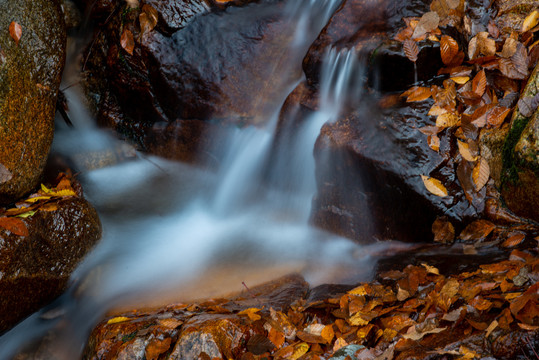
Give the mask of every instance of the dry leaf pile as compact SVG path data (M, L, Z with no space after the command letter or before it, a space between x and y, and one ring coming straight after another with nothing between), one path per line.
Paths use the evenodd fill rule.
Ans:
M478 24L474 24L467 14L465 0L434 0L429 7L431 11L426 13L420 18L404 18L406 27L397 34L395 38L403 43L403 51L410 61L417 62L419 52L419 43L426 39L439 43L441 59L444 65L437 74L446 78L443 82L429 86L415 86L402 94L408 102L424 101L431 98L435 101L427 114L433 118L433 125L418 129L427 137L429 147L434 151L440 152L440 139L437 135L443 131L449 132L457 145L460 158L458 162L457 177L467 199L471 204L488 181L490 176L489 164L480 153L478 139L482 129L499 129L503 124L508 122L509 116L514 110L525 80L529 77L529 69L535 66L539 59L539 10L531 11L524 20L520 31L512 31L509 35L499 29L495 19L490 20L486 29L477 33ZM442 182L425 174L422 178L426 188L432 194L442 197L450 195ZM530 116L539 106L539 96L524 98L518 102L518 108L524 116ZM448 34L458 32L458 40Z
M22 219L29 218L39 211L56 211L58 208L58 201L65 198L81 196L81 189L79 184L74 181L72 174L69 172L59 174L56 180L56 186L49 188L42 183L40 190L30 195L26 198L16 203L14 207L6 209L0 207L0 229L5 229L16 235L23 236L28 236L28 230L25 223Z

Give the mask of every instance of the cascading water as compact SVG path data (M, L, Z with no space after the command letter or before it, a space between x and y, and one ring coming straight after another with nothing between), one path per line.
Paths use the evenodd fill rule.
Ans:
M111 308L163 303L217 295L242 289L242 283L255 284L298 270L313 284L347 280L333 277L331 270L337 266L360 270L348 280L358 281L370 276L371 261L363 248L345 239L323 232L308 225L311 200L315 191L313 146L323 124L335 120L347 102L360 96L361 65L354 51L331 50L326 57L322 74L320 108L298 128L286 127L278 148L274 148L279 106L264 128L249 127L224 133L226 152L217 172L213 172L153 157L126 162L110 167L84 172L81 177L88 198L99 211L105 232L100 243L73 275L70 289L52 305L30 317L0 338L0 359L9 359L22 348L49 333L54 339L50 346L56 359L74 359L79 357L91 327ZM291 49L297 52L297 63L287 65L297 73L304 53L336 7L339 1L312 0L304 2L295 2L294 9L288 9L290 20L296 23ZM57 133L55 150L72 155L75 148L90 151L110 148L116 142L107 135L88 124L90 120L83 109L70 112L76 129ZM289 92L300 79L294 78L283 91L282 103ZM70 89L71 109L78 103L76 89ZM266 161L271 152L278 155L275 162ZM269 172L271 180L263 179Z

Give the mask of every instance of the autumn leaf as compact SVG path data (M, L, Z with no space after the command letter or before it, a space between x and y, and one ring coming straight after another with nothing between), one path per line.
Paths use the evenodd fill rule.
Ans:
M471 39L468 45L468 55L470 60L475 60L479 55L490 56L495 55L496 51L496 45L494 39L490 39L488 32L479 32L476 36Z
M416 39L420 38L425 35L425 34L434 30L438 27L440 20L440 16L434 11L424 13L414 30L412 37L412 39Z
M518 101L518 107L519 111L523 116L528 117L532 116L533 114L539 106L539 93L537 93L534 97L530 96L524 97Z
M403 44L403 49L406 56L410 61L415 62L417 61L419 53L419 48L416 42L412 40L408 39L406 39Z
M477 220L468 225L461 233L459 238L465 241L473 240L471 241L480 241L484 239L494 230L496 226L491 222L486 220Z
M134 47L135 45L133 35L131 31L127 29L124 29L123 34L122 32L120 43L122 47L125 51L131 55L133 55Z
M509 58L500 58L498 61L498 68L502 74L506 76L511 79L522 80L526 79L528 75L528 56L526 48L523 44L519 43L517 45L516 52Z
M436 120L436 126L440 128L444 128L456 126L460 123L460 116L454 113L449 112L439 115Z
M442 183L438 180L434 178L423 175L421 175L422 180L427 190L433 194L437 196L442 197L448 196L448 194L447 190Z
M520 244L525 238L525 234L519 233L514 235L513 235L506 239L502 244L502 246L507 248L516 246Z
M509 58L514 55L517 50L517 47L519 42L516 40L512 38L507 38L504 43L501 54L500 53L501 57L505 58Z
M238 315L244 315L248 316L251 321L256 321L261 319L261 316L256 313L260 311L260 309L256 308L249 308L239 312Z
M459 51L458 43L451 37L446 35L443 35L440 41L440 48L442 61L446 66L452 64L453 60Z
M12 179L13 175L12 174L4 165L0 163L0 184L4 183Z
M488 113L487 118L487 124L491 127L497 128L501 126L503 123L508 114L509 114L511 110L512 109L501 106L496 106Z
M416 86L406 91L401 95L403 96L407 96L407 102L415 102L422 101L428 99L431 95L431 89L428 87L420 87Z
M457 141L459 152L464 159L468 161L473 162L477 160L477 156L472 154L469 144L465 142L458 140Z
M112 324L120 323L123 322L128 321L131 319L126 317L120 316L119 317L115 317L110 319L107 321L107 325Z
M334 333L333 326L331 325L326 325L322 330L320 336L321 334L322 338L326 341L326 343L330 344L333 339L335 335Z
M292 355L290 357L291 360L296 360L298 359L302 356L307 353L309 349L309 345L306 343L304 342L299 344L294 347L294 351Z
M0 228L3 228L7 230L16 235L23 236L28 236L29 234L28 230L25 223L20 219L19 218L7 217L0 217Z
M481 190L484 187L488 180L490 175L490 168L487 160L481 158L477 165L473 168L472 177L475 187L477 191Z
M525 32L528 31L536 26L539 22L539 10L535 10L529 14L525 19L523 23L521 32Z
M17 45L19 44L19 40L21 39L22 35L22 29L21 25L14 21L10 23L9 28L9 32L11 36Z
M281 348L284 343L285 339L284 333L275 329L273 327L269 330L268 335L268 339L275 345L277 349Z
M161 354L169 350L172 341L171 338L166 338L162 340L157 338L153 338L146 347L145 352L145 360L157 360Z
M410 339L416 341L422 339L425 335L430 334L438 333L443 331L447 329L445 328L437 328L427 329L424 331L419 331L417 330L417 326L411 326L407 331L407 333L402 336L405 339Z
M460 85L463 85L467 83L470 79L469 77L465 76L458 76L456 77L451 77L450 79L454 81L456 83Z
M440 147L440 140L438 136L434 135L429 135L427 139L428 146L433 150L437 152L439 151Z
M486 78L485 71L481 70L474 78L472 82L472 91L481 97L485 92L487 84L487 80Z
M434 241L441 243L448 244L453 242L455 238L455 230L452 224L448 221L446 217L442 217L437 219L433 222L431 230L434 236Z
M158 22L158 13L156 9L146 3L145 5L143 5L141 14L139 16L139 22L141 30L141 36L153 30Z

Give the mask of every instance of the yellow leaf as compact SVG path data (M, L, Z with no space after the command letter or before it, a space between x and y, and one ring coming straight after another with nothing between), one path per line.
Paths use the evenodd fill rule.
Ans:
M50 193L51 191L51 190L47 188L44 184L41 184L41 190L46 193Z
M440 141L439 137L435 135L430 135L432 136L428 136L427 140L429 147L433 150L438 152L440 147Z
M458 76L456 77L451 77L451 81L452 80L456 83L460 85L462 85L466 83L470 80L470 77L464 76Z
M322 329L321 334L322 338L329 344L333 340L334 336L334 332L333 327L332 325L327 325Z
M366 289L365 285L361 285L347 292L350 293L348 294L363 296L367 295L368 293Z
M488 338L491 333L495 330L498 325L498 321L496 320L495 320L491 322L491 323L485 331L486 331L485 338Z
M539 10L535 10L529 14L525 19L523 23L522 30L522 32L525 32L535 27L539 22Z
M295 346L294 351L290 358L290 359L295 360L296 360L308 352L309 348L309 346L307 343L303 342Z
M116 317L112 318L107 321L107 325L110 324L112 324L124 322L130 320L130 318L125 317L121 316L120 317Z
M32 216L37 212L35 211L30 211L17 215L16 216L16 217L23 218L27 218Z
M248 308L238 313L238 315L247 315L251 321L256 321L261 319L261 316L257 314L255 314L261 310L257 308Z
M450 127L458 125L460 121L460 116L456 114L448 112L438 116L436 122L436 126L442 128Z
M483 157L479 162L474 168L472 172L472 177L475 187L477 191L481 190L484 187L488 180L490 175L490 170L488 162Z
M364 316L359 312L355 314L355 315L348 319L349 324L353 326L363 326L368 324L369 322L369 320L364 319Z
M447 190L442 183L438 180L434 178L423 175L421 175L421 177L425 186L428 191L437 196L443 197L448 196L448 194Z
M65 197L70 196L77 196L75 192L72 190L68 189L64 189L62 190L54 191L50 193L52 197L53 196Z
M32 203L42 200L46 200L50 199L52 195L50 196L40 196L29 198L23 201L25 202Z
M457 141L459 152L464 159L468 161L473 162L477 160L477 156L472 155L470 148L468 143L458 140Z
M447 110L435 104L431 107L431 108L428 113L429 116L438 116L448 112Z
M425 263L422 263L421 265L426 268L427 272L430 273L437 275L440 275L439 270L435 267L429 265Z

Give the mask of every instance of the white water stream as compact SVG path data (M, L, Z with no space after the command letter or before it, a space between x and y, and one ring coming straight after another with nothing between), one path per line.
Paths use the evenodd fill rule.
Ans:
M328 282L355 282L370 278L373 261L369 255L385 246L380 244L365 248L350 241L322 231L308 224L312 198L315 192L313 146L323 124L336 119L345 99L360 97L361 65L354 52L332 50L327 55L322 71L320 109L299 128L291 127L279 149L272 149L280 106L276 108L265 128L248 127L224 133L226 147L214 150L226 153L216 172L146 156L106 168L83 171L81 178L87 197L98 210L103 224L103 239L72 276L71 286L66 293L52 305L33 315L0 338L0 359L10 359L21 349L51 334L53 339L48 345L58 360L72 360L78 358L93 326L112 308L156 304L207 297L242 290L242 281L251 286L291 272L301 272L312 285ZM92 119L81 104L77 88L68 91L71 118L76 129L57 132L54 149L65 154L114 148L117 141L95 127ZM338 0L310 0L296 3L286 11L296 25L291 50L305 52L338 4ZM276 69L276 75L300 73L302 54L298 54L297 63L289 64L290 69ZM302 79L290 78L287 89L283 89L283 102L290 90ZM268 169L267 157L272 150L277 152L277 161ZM271 181L262 181L263 174L271 173Z

